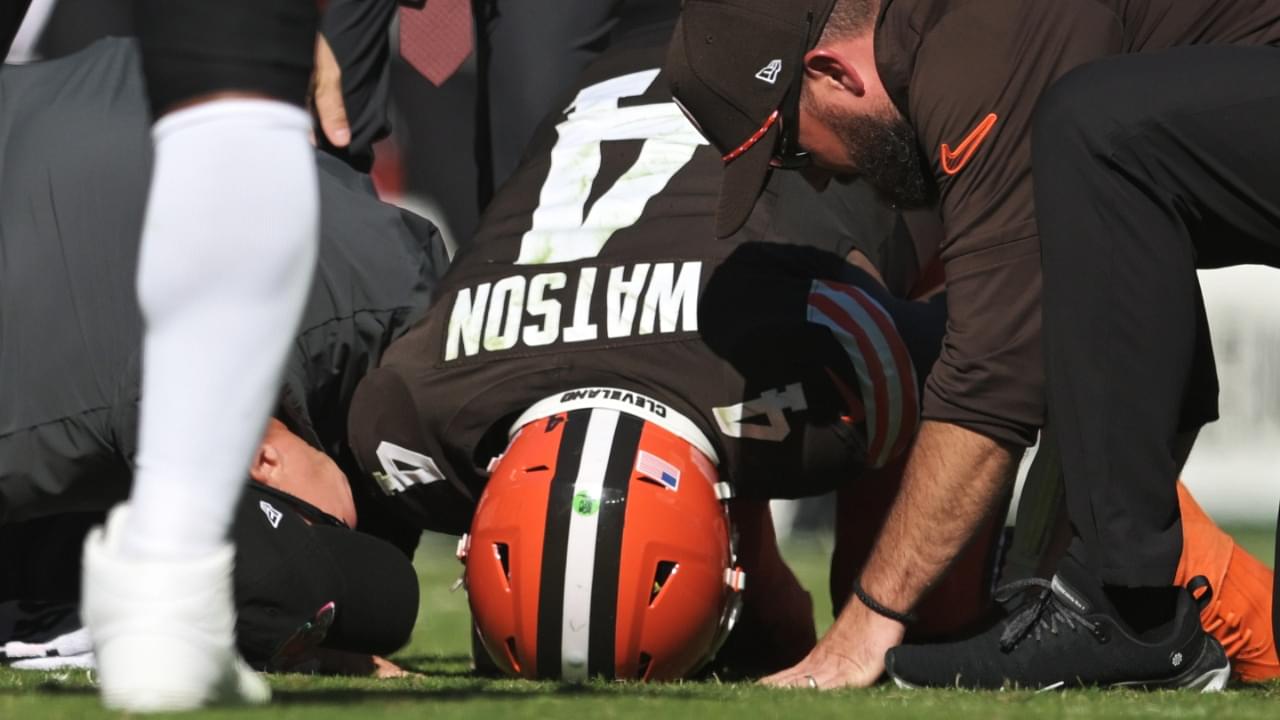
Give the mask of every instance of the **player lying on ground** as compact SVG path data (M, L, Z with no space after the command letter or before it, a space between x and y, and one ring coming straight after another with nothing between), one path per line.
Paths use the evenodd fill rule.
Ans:
M1 74L4 162L0 199L0 389L0 521L6 525L65 512L101 512L128 494L136 449L141 319L134 295L133 272L150 165L149 118L135 43L111 38L65 59L7 69ZM259 444L250 474L262 487L240 505L236 534L242 540L235 578L240 598L240 648L248 658L265 667L299 627L329 621L315 615L330 601L338 602L326 644L367 653L391 651L407 638L417 611L416 582L403 550L345 528L378 529L378 512L357 489L354 495L337 460L345 463L345 415L356 382L377 362L384 348L420 314L446 260L439 236L429 222L375 200L365 176L320 153L321 241L318 276L305 307L303 327L293 340L275 417ZM29 575L65 574L68 579L57 597L25 595L31 588L5 587L1 600L75 600L79 552L52 567L33 568ZM35 560L6 542L4 564ZM334 584L384 590L338 595ZM39 655L41 649L9 645L6 654ZM39 527L7 527L7 542ZM223 339L213 334L200 342L214 347ZM271 605L289 609L272 617Z
M876 255L875 209L859 207L847 236L822 235L821 205L799 214L791 204L808 198L779 176L739 233L718 240L713 226L721 161L672 102L657 68L667 33L659 29L620 44L588 70L560 114L544 125L521 166L492 202L475 242L458 255L427 318L390 347L380 367L365 378L353 399L349 440L363 469L425 529L471 535L464 547L472 605L484 644L501 668L530 677L676 678L693 670L722 640L742 599L738 649L728 645L720 660L754 672L777 670L804 656L814 642L811 606L778 554L764 501L842 492L832 588L840 607L896 492L901 457L915 435L922 378L937 357L946 314L942 301L910 302L895 298L870 275L844 262L850 241ZM987 611L992 551L1001 513L921 611L920 635L955 633ZM733 548L717 500L731 496L739 543Z

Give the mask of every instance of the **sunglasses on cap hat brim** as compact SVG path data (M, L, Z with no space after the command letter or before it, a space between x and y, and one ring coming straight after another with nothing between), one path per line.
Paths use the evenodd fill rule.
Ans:
M792 80L778 108L769 115L759 129L740 145L721 156L726 165L744 154L769 134L775 124L779 126L777 136L776 147L770 158L769 167L790 170L807 168L813 164L810 154L802 149L799 142L799 103L803 80L803 71ZM695 128L706 135L694 116L677 98L673 98L676 105ZM814 16L811 10L806 15L806 36L812 36ZM802 50L797 59L797 67L803 68L803 60L807 50Z
M781 124L777 148L773 154L770 163L771 167L782 169L802 169L812 165L812 159L809 153L802 149L799 142L799 106L804 77L804 59L807 49L802 49L798 55L796 65L800 70L790 84L779 108L776 112L780 114L778 119ZM806 14L806 37L812 37L814 20L814 15L811 11Z

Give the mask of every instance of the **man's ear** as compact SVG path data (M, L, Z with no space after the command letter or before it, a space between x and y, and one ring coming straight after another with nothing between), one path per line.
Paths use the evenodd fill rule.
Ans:
M807 79L817 82L815 90L819 92L841 89L859 97L865 94L866 90L865 82L856 67L841 52L825 47L820 47L809 51L804 57L804 71Z
M272 481L278 477L282 469L282 455L279 450L274 444L264 441L259 447L254 456L250 471L250 477L256 481L268 485L273 485Z

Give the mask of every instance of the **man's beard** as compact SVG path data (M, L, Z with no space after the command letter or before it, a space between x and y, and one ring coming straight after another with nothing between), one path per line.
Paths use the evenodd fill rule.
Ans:
M848 115L819 111L819 115L831 126L845 149L849 162L857 171L857 177L864 180L875 189L883 201L896 209L905 210L932 206L937 198L937 187L920 151L915 131L901 114L890 106L872 115Z

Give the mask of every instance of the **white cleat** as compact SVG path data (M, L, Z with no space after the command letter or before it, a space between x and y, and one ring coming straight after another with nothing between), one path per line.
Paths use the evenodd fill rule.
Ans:
M189 710L213 705L266 703L270 698L270 687L240 657L235 646L232 577L234 551L230 543L207 557L174 562L130 559L118 556L119 536L128 508L121 504L110 513L106 528L95 527L85 540L82 615L94 643L102 701L110 709L141 713Z

